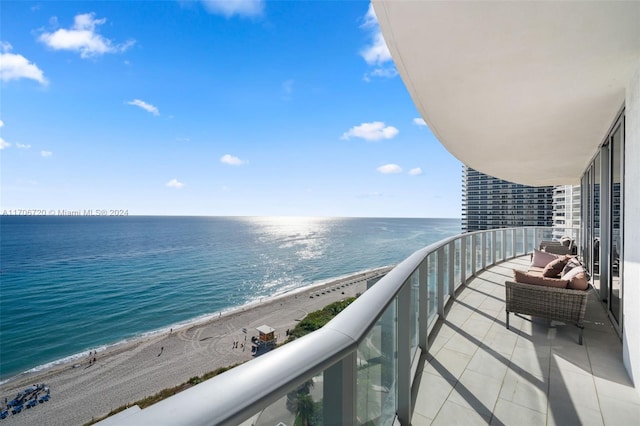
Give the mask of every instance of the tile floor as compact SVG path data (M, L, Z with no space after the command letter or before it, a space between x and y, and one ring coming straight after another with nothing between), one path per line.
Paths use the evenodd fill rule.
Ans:
M584 344L578 346L578 329L572 324L545 321L511 314L509 331L505 328L504 281L513 277L512 268L527 269L530 257L521 257L490 268L476 276L451 304L451 308L431 344L421 376L412 419L413 425L582 425L640 425L640 394L633 386L622 364L622 345L594 291L591 293L585 321Z

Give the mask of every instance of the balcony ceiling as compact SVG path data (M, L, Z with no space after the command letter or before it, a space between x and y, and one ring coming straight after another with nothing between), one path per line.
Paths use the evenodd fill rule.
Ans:
M490 175L513 182L531 185L577 184L624 102L626 85L640 65L640 1L617 2L607 1L585 2L471 2L372 0L384 37L400 74L419 111L436 137L456 157L465 164Z

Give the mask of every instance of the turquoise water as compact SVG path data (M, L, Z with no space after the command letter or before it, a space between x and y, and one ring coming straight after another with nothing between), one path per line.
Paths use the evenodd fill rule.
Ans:
M174 326L278 294L344 275L398 263L416 250L460 231L460 219L329 218L223 217L31 217L1 216L0 228L0 379L4 380L18 373L76 357L83 353Z

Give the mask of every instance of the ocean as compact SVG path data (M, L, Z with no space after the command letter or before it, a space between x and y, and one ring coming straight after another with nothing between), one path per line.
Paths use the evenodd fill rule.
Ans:
M139 216L117 217L77 216L1 216L0 221L0 382L24 371L42 369L53 364L85 356L87 352L195 321L276 295L343 276L398 263L420 248L461 231L460 219L261 217L175 217Z

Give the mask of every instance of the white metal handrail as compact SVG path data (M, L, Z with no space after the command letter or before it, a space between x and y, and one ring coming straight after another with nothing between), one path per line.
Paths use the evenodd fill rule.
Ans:
M138 412L127 417L119 418L117 424L126 425L152 424L211 425L236 425L250 418L317 374L324 372L324 424L357 424L357 349L390 306L397 302L397 365L394 382L397 387L395 418L401 424L410 424L412 375L417 357L410 351L410 336L411 277L418 273L419 287L419 351L426 353L428 332L437 318L444 315L446 301L455 295L455 290L478 272L489 266L532 251L542 239L551 239L551 233L559 228L505 228L461 234L440 241L417 251L395 267L342 312L321 329ZM437 291L428 295L429 277L428 263L430 256L437 256L437 266L431 277L437 284ZM437 312L428 312L429 297L437 298ZM571 230L572 236L577 240L577 235Z

